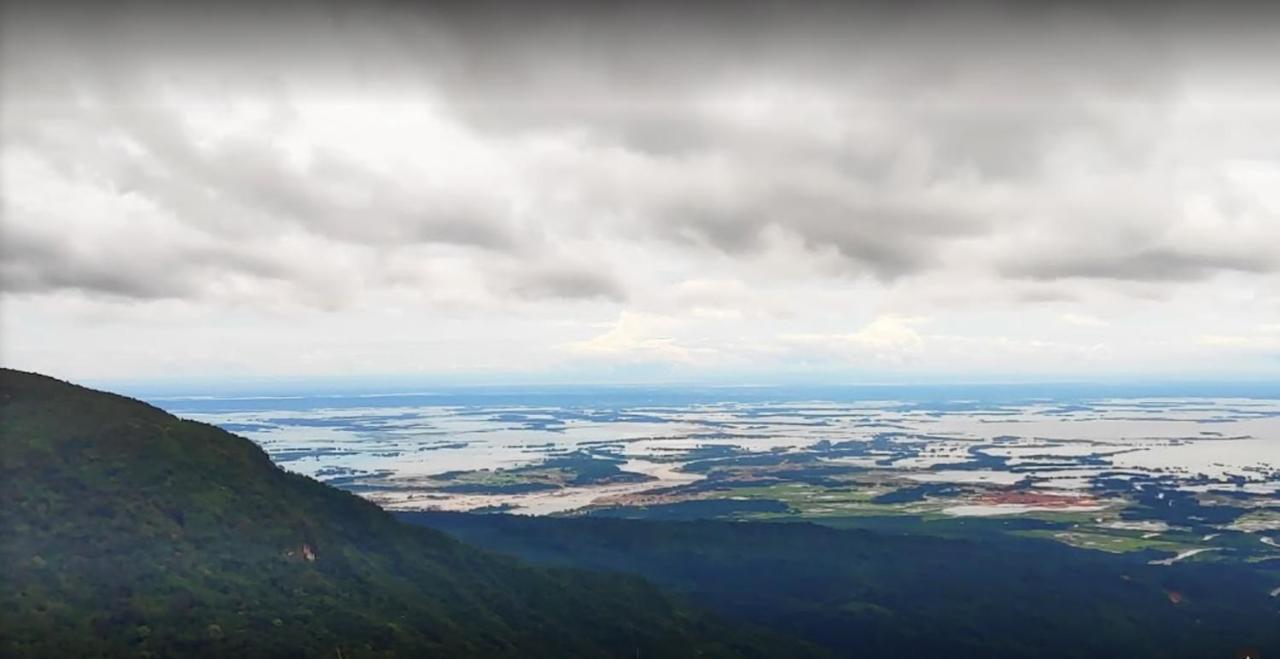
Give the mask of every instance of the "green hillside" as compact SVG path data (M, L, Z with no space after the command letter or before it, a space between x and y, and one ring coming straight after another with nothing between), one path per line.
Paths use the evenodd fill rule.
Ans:
M798 649L771 647L763 636L747 635L683 608L642 579L563 569L532 567L464 545L434 530L407 526L360 498L277 468L257 445L212 426L179 419L144 403L8 369L0 371L0 605L0 656L445 656L449 657L690 656L796 656Z

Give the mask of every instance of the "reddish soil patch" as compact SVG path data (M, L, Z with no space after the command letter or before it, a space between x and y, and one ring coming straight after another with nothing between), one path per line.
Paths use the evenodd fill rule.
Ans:
M1004 492L988 492L978 497L977 501L984 504L1012 504L1045 507L1062 507L1093 506L1098 504L1097 500L1088 496L1047 494L1023 491L1008 491Z

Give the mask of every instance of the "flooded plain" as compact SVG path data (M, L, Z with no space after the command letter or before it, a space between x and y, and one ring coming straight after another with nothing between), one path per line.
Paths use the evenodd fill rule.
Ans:
M565 513L606 501L691 488L705 479L769 473L774 481L786 481L788 464L799 482L812 481L816 469L858 487L893 482L932 487L973 485L1050 492L1088 491L1102 481L1149 478L1175 479L1190 491L1238 491L1266 496L1280 486L1280 401L1233 398L1151 398L985 403L961 400L914 402L890 400L826 401L736 401L649 405L641 402L595 406L581 403L521 405L509 402L445 404L436 396L291 398L274 410L270 399L156 400L183 416L218 425L256 441L283 468L329 482L396 509L503 510L533 514ZM992 515L1039 509L1039 504L962 500L947 501L951 515ZM1106 503L1085 502L1062 509L1093 510ZM942 489L927 492L929 497L946 496Z

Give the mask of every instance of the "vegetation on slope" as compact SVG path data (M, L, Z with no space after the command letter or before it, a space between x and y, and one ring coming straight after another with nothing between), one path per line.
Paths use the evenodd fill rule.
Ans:
M992 531L961 534L976 520L955 520L953 537L940 537L903 517L892 530L839 529L808 523L637 520L596 517L553 518L447 513L401 513L401 519L447 531L468 542L544 564L611 570L645 576L729 617L757 623L822 644L843 657L941 656L987 658L1198 657L1233 656L1240 648L1261 648L1264 657L1280 653L1280 599L1268 592L1280 585L1280 565L1187 561L1168 566L1147 564L1154 551L1115 555Z
M778 649L761 636L748 637L682 608L640 578L528 566L466 546L437 531L403 525L374 505L355 496L279 469L253 443L208 425L179 419L135 400L82 388L35 374L0 370L0 495L0 656L437 656L462 657L675 656L795 656L797 648Z

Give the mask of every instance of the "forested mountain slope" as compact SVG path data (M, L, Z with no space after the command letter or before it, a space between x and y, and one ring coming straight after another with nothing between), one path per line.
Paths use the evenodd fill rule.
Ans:
M536 568L462 544L434 530L406 525L363 499L277 468L257 445L212 426L179 419L141 402L64 383L42 375L0 370L0 656L438 656L445 657L794 656L804 649L724 625L682 607L640 578L554 568Z

